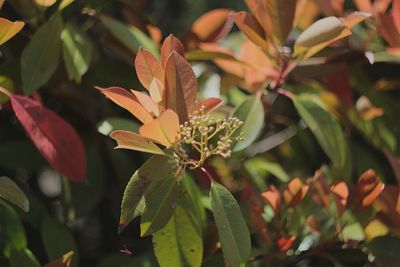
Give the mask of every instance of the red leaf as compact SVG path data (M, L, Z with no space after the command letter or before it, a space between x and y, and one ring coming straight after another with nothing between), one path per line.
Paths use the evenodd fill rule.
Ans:
M294 207L304 198L308 191L309 187L308 185L303 184L301 180L299 178L295 178L288 184L287 189L284 191L283 195L287 206L290 207Z
M279 238L277 242L278 246L279 247L281 251L285 251L291 248L293 245L296 238L295 236L291 235L292 236L283 237Z
M135 60L135 68L138 78L144 87L149 90L152 82L154 78L158 79L159 81L163 81L163 70L160 63L157 58L156 58L148 51L142 48L141 48L137 54Z
M13 109L19 121L20 121L28 135L42 155L50 164L54 169L69 179L76 181L83 181L87 175L86 156L85 149L78 135L72 126L55 113L41 105L40 103L24 96L18 95L9 95Z
M370 207L373 203L379 196L383 190L385 186L380 180L375 171L371 169L369 169L362 174L358 180L356 186L353 191L351 197L351 203L355 210L357 210Z
M181 123L185 122L188 118L188 116L192 111L194 107L197 93L197 80L195 75L192 69L190 64L180 55L177 52L173 51L169 57L166 64L165 69L166 107L171 109L175 111L178 115Z
M173 51L174 51L183 57L184 57L184 53L185 53L183 44L176 37L171 34L164 41L161 48L161 61L163 68L167 64L167 60Z
M347 110L352 104L353 100L352 89L349 80L349 74L347 65L344 64L339 67L337 71L331 74L327 77L327 85L329 89L330 90L337 95L338 98L342 100L343 105Z

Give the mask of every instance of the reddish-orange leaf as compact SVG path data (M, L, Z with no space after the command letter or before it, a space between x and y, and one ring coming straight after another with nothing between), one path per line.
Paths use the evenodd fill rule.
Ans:
M110 137L117 141L117 145L118 144L115 148L127 149L138 151L146 152L154 154L158 154L163 155L164 153L160 148L148 139L144 137L133 132L121 130L116 130L116 131L111 132Z
M339 214L342 215L344 212L346 208L348 198L349 194L349 190L346 183L344 182L335 182L330 186L330 190L333 196L335 202L338 209Z
M194 23L192 27L192 32L197 36L200 41L208 42L212 42L217 40L219 35L220 35L221 31L224 27L227 20L228 15L230 11L229 9L216 9L206 13L197 19Z
M277 244L281 251L286 251L292 247L296 238L295 236L291 235L289 236L285 236L278 239Z
M190 114L194 108L197 91L197 80L195 75L190 64L180 55L177 52L173 51L167 61L165 68L165 84L166 92L165 96L166 102L166 107L171 109L175 111L178 115L181 123L185 122L188 118L188 114Z
M377 13L385 13L392 2L392 0L375 0L373 4L374 8L374 11Z
M316 1L319 5L321 9L326 16L343 16L343 12L344 4L343 5L344 0L316 0Z
M239 28L252 42L261 47L265 49L268 47L267 42L265 38L265 34L264 30L260 24L257 21L250 13L243 11L242 12L232 13L231 17L232 16L236 24Z
M85 149L81 140L72 126L54 112L46 108L40 103L25 96L17 95L12 95L2 88L0 88L0 91L8 95L11 101L12 107L16 116L24 128L26 132L44 158L47 160L54 169L69 179L76 181L82 181L85 179L87 170Z
M156 44L160 44L162 38L162 34L161 30L157 27L150 24L149 23L146 27L148 31L150 36Z
M302 183L302 182L299 178L295 178L287 185L287 189L283 192L284 199L287 206L289 207L293 207L297 205L305 196L308 192L309 186Z
M0 18L0 45L4 43L10 39L15 35L23 28L25 24L24 22L18 21L12 22L6 19L2 18Z
M266 202L270 205L276 215L279 212L281 204L281 198L280 193L275 186L271 186L271 187L262 193L262 195Z
M185 54L183 43L182 45L181 41L171 34L164 40L164 41L161 48L161 63L164 68L167 63L167 61L172 52L174 51L183 57L184 57L184 52Z
M344 25L345 23L346 27L351 28L365 20L371 17L371 15L370 13L360 12L353 12L345 18L344 19Z
M371 12L373 11L373 7L371 3L371 0L353 0L353 1L358 9L359 10L365 12Z
M273 26L270 19L268 12L267 3L268 5L268 0L261 1L259 0L245 0L248 7L252 14L264 30L266 32L266 36L272 36L273 34Z
M113 87L105 88L95 87L98 89L111 100L134 115L137 119L144 123L152 121L153 117L138 101L136 97L128 91L120 87Z
M139 103L150 113L154 116L157 117L158 117L160 113L158 105L148 94L138 91L132 90L131 91L136 98Z
M395 26L396 26L397 32L400 32L400 0L393 0L392 13L393 18Z
M370 207L373 203L379 196L383 190L385 186L380 180L375 171L371 169L369 169L360 176L354 189L351 196L351 201L352 205L355 209L359 209L366 208Z
M269 0L266 5L271 23L273 26L273 33L274 37L276 37L280 44L283 44L291 31L293 26L296 4L296 0Z
M155 78L161 81L164 79L163 70L160 63L157 58L156 58L148 51L142 48L141 47L136 56L135 61L135 69L138 77L140 81L145 88L149 90L152 80Z
M395 47L400 47L400 33L397 29L394 23L394 19L392 14L379 14L377 15L378 23L378 30L382 37L388 42L390 46Z
M223 100L219 98L206 98L208 99L204 99L196 103L195 108L194 106L193 112L198 111L203 107L205 108L205 112L208 113L209 113L215 110L222 104Z
M141 135L163 145L167 147L171 146L179 136L179 119L177 115L174 111L169 109L164 112L157 118L141 126L139 130L140 135Z

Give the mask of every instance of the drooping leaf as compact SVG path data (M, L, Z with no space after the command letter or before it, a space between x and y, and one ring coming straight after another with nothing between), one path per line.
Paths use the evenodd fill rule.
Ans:
M144 123L149 122L153 120L153 116L140 104L135 96L126 90L120 87L114 87L104 88L96 87L102 93L115 103L128 111L132 114L139 120Z
M212 211L217 226L219 239L220 239L221 245L225 260L233 267L237 267L246 263L250 255L251 244L249 231L243 218L239 207L235 199L225 187L215 182L212 182L210 194Z
M40 267L41 265L30 250L26 248L19 250L14 249L11 251L10 260L9 266L12 267Z
M163 155L164 153L159 147L152 142L146 138L133 132L121 130L116 130L118 131L113 131L110 135L110 137L117 141L118 145L114 148L118 148L127 149L145 152L154 154L158 154Z
M58 66L61 50L61 34L63 26L63 22L60 14L57 13L45 24L36 31L29 43L25 48L21 56L21 73L23 90L25 94L29 94L45 84L56 70Z
M185 122L188 118L188 116L192 111L194 107L197 91L197 80L195 75L190 64L181 56L177 52L173 51L167 60L165 68L165 82L166 90L165 95L167 108L174 110L178 114L180 122L181 123Z
M177 204L178 196L180 187L177 181L179 179L175 175L173 166L170 170L162 175L159 179L154 181L146 191L144 196L145 202L145 207L142 213L141 220L141 236L146 236L155 233L167 224L173 214Z
M1 91L9 95L13 109L18 119L23 126L28 135L44 158L50 163L53 168L71 180L80 181L84 180L86 176L86 158L85 149L79 137L73 127L54 112L44 107L40 103L25 96L8 94L4 89L0 88Z
M85 33L80 30L75 24L70 23L66 23L61 35L63 52L63 56L67 71L69 79L73 79L80 80L81 76L85 74L89 68L91 62L92 54L92 45L89 40Z
M161 63L164 68L165 68L168 59L172 52L174 51L182 57L184 57L185 51L184 52L184 47L180 40L171 34L170 34L164 41L161 48Z
M72 252L76 256L72 258L70 266L75 267L79 266L78 256L78 252L74 238L72 234L67 227L52 218L48 217L44 219L42 224L41 231L42 238L45 250L50 261L51 260L56 260L63 257L68 253Z
M284 43L289 34L292 29L295 12L296 4L296 0L269 0L267 5L266 4L271 22L274 28L274 35L278 40L280 44Z
M262 129L264 122L264 108L259 96L254 95L250 97L244 101L237 107L233 113L233 116L245 123L237 130L237 133L243 133L244 140L238 142L233 146L233 151L241 151L249 146L255 141L259 134Z
M132 25L127 25L112 18L105 16L101 16L100 19L105 27L107 28L114 37L134 53L138 53L140 46L146 49L155 55L158 55L158 48L156 43L152 39L139 29Z
M153 156L142 165L133 175L127 185L124 192L121 207L121 213L119 225L119 232L121 232L125 226L131 222L134 217L134 212L149 186L156 180L163 179L164 176L169 177L172 168L171 164L166 156L157 155Z
M179 120L177 114L169 109L162 113L160 117L156 118L140 127L139 131L140 135L141 135L163 145L169 147L174 143L176 139L179 135Z
M50 262L43 266L45 267L69 267L71 264L74 253L75 252L71 251L67 253L60 258L51 262Z
M167 267L171 266L182 267L187 266L200 267L202 262L203 252L203 245L199 219L195 211L194 202L185 194L180 200L171 219L165 227L153 235L153 242L155 254L161 267Z
M4 256L9 257L13 249L18 250L24 249L27 245L27 241L24 229L22 224L17 214L13 208L9 205L1 200L0 201L0 251Z
M24 22L18 21L12 22L6 19L2 18L0 18L0 45L1 45L6 42L14 36L20 31L21 31L25 24Z
M343 179L348 179L349 171L349 153L344 134L338 122L319 104L312 97L305 95L301 95L293 98L293 102L297 110L304 121L308 126L318 141L324 151L344 176Z
M26 212L30 211L29 210L29 202L26 196L23 191L19 188L17 184L7 177L0 177L0 198L2 198L17 206Z
M137 54L135 60L135 69L139 80L145 88L149 90L152 82L154 78L158 79L160 81L164 81L164 75L163 70L159 61L155 56L145 49L141 48Z

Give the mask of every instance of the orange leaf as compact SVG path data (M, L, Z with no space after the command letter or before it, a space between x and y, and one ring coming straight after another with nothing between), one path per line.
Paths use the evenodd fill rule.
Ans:
M164 40L164 41L161 48L161 62L163 67L165 67L167 63L167 60L173 51L174 51L183 57L184 57L184 53L185 53L183 45L176 37L171 34Z
M351 28L363 21L371 17L371 15L370 13L360 12L353 12L344 19L344 25L345 23L346 27Z
M139 103L150 113L151 113L153 116L158 117L160 113L159 108L157 104L150 96L145 93L139 91L131 90L131 91L136 98Z
M164 86L161 82L161 81L155 78L154 78L151 83L149 89L149 93L151 97L156 103L160 103L163 99L164 91Z
M297 27L303 30L312 24L320 13L318 6L315 2L314 0L298 0L297 3L295 16L294 23Z
M120 87L112 87L106 88L96 87L102 93L114 102L134 115L139 120L144 123L152 121L153 117L138 101L137 98L126 90Z
M196 104L194 107L193 112L199 111L203 105L205 108L205 112L208 113L209 113L215 110L222 104L223 100L219 98L206 98L208 99L204 99L196 103Z
M236 24L239 28L252 42L261 47L265 49L269 48L268 47L267 42L265 38L265 34L264 30L260 24L257 21L250 13L243 11L241 12L234 13L230 16L232 16Z
M335 182L330 186L330 190L333 196L335 202L338 209L339 214L342 215L344 212L346 208L348 198L349 194L349 190L346 183L344 182Z
M400 0L394 0L393 3L392 10L392 14L394 21L394 23L397 29L397 32L400 32Z
M197 80L195 75L192 69L190 64L180 55L176 52L174 50L168 59L165 67L166 107L171 109L175 111L178 115L181 123L185 122L188 118L188 114L190 114L194 108L197 91Z
M326 16L342 16L343 14L344 2L343 4L344 0L316 0L316 1L319 5L321 9Z
M142 48L140 48L136 56L135 61L135 68L138 78L144 87L149 90L152 80L155 78L161 81L164 79L163 70L160 63L157 58L156 58L148 51Z
M296 4L296 0L269 0L267 4L267 8L270 19L273 26L273 33L274 37L276 37L279 42L279 44L283 44L286 40L293 27L293 23L295 12Z
M371 0L353 0L353 1L358 9L359 10L365 12L371 12L373 11L373 7L371 3Z
M227 20L228 15L230 11L229 9L216 9L208 12L203 15L197 19L194 23L192 27L192 32L198 37L200 41L207 42L212 42L217 40Z
M275 214L276 214L279 212L281 204L281 198L280 193L275 186L271 186L271 187L262 193L262 195L265 200L271 207Z
M395 25L394 18L392 14L379 14L377 15L378 23L378 30L381 35L390 46L395 47L399 47L400 45L400 31L397 30Z
M299 178L295 178L287 185L287 189L283 192L284 199L287 206L289 207L293 207L297 205L305 196L308 192L309 186L302 183L302 182Z
M6 19L2 18L0 18L0 45L4 43L10 39L20 31L24 27L25 23L20 21L18 21L12 22Z
M116 141L118 145L114 148L127 149L155 154L158 154L163 155L164 153L159 147L152 142L146 138L133 132L121 130L116 130L111 133L110 136L112 138Z
M146 27L148 31L150 36L157 45L159 45L161 41L162 37L162 33L160 29L157 27L150 24L149 23Z
M169 109L161 114L161 116L141 126L139 130L140 135L150 139L163 145L169 148L175 141L179 135L179 119L176 113Z
M264 30L266 34L266 36L272 36L273 32L273 26L270 19L268 12L267 5L268 0L261 1L259 0L245 0L248 7L251 12L261 26Z
M375 171L371 169L369 169L362 174L359 178L355 187L352 193L351 198L352 207L357 210L359 209L366 208L370 207L373 203L379 196L383 190L385 186L380 180Z

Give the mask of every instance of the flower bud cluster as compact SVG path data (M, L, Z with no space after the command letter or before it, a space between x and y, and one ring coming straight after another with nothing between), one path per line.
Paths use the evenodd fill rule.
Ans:
M187 122L180 126L180 140L174 145L174 161L177 166L185 168L187 166L192 169L194 169L202 166L207 158L213 155L219 155L225 158L229 157L231 154L231 147L235 141L243 140L242 133L238 134L236 132L242 125L244 123L235 117L229 117L225 119L216 119L205 112L205 107L203 107L191 116ZM197 157L194 159L189 157L189 155L196 154Z

